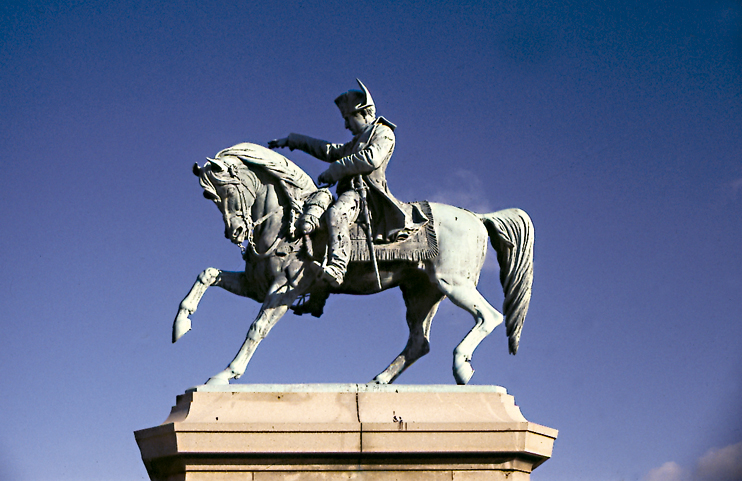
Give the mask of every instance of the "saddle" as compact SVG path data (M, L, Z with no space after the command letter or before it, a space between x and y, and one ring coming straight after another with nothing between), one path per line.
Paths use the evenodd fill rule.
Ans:
M423 226L403 240L387 243L374 243L375 255L378 261L394 261L398 260L416 262L432 259L438 255L438 246L431 209L427 201L421 201L412 204L418 207L428 220ZM295 304L291 308L296 315L310 314L318 319L323 313L324 305L330 293L326 284L318 283ZM350 234L352 250L350 262L370 262L371 258L365 231L362 224L355 222L350 229Z
M438 248L432 213L428 201L412 202L427 218L428 222L403 240L389 243L374 243L374 248L377 261L392 261L399 260L417 262L432 259L438 255ZM350 235L352 247L350 262L366 262L371 260L366 234L362 224L355 222L350 229Z
M403 239L391 242L380 242L374 238L374 249L377 261L392 261L399 260L415 262L432 259L438 255L438 248L432 213L428 201L421 201L407 204L413 212L418 212L419 223L415 225L416 230L409 232L405 231ZM328 189L322 188L307 196L296 222L297 230L310 234L320 227L321 219L331 204L334 198ZM349 227L349 234L352 248L349 262L367 262L371 260L366 231L360 218Z

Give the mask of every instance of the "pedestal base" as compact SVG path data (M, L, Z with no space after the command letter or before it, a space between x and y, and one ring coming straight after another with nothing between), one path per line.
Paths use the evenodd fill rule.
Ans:
M198 481L235 479L257 481L300 480L448 480L528 480L532 470L550 457L557 431L527 421L504 388L493 386L387 386L347 384L323 385L232 385L223 387L199 386L178 397L170 415L163 425L134 432L151 480L179 480Z

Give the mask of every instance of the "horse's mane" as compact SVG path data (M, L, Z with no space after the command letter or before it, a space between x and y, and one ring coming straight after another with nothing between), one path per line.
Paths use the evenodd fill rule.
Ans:
M218 152L214 160L224 162L228 164L233 163L236 158L246 166L255 165L260 167L278 180L287 197L291 200L292 206L300 212L303 201L307 195L318 189L311 177L295 164L283 156L269 149L256 144L248 143L241 143Z

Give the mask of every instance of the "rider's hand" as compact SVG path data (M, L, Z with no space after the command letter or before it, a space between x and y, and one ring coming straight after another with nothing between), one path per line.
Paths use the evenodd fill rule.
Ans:
M276 139L268 141L268 146L270 149L283 148L288 146L288 138L279 138L281 139Z
M331 185L335 183L336 182L332 176L330 174L327 170L320 174L318 178L318 182L322 185L322 184Z

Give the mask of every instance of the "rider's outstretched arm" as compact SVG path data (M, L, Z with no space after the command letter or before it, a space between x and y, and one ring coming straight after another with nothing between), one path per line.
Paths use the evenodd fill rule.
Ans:
M291 150L298 149L320 160L327 162L333 162L341 158L346 155L350 154L352 147L352 143L342 144L335 144L322 140L298 134L292 133L286 138L286 144Z

